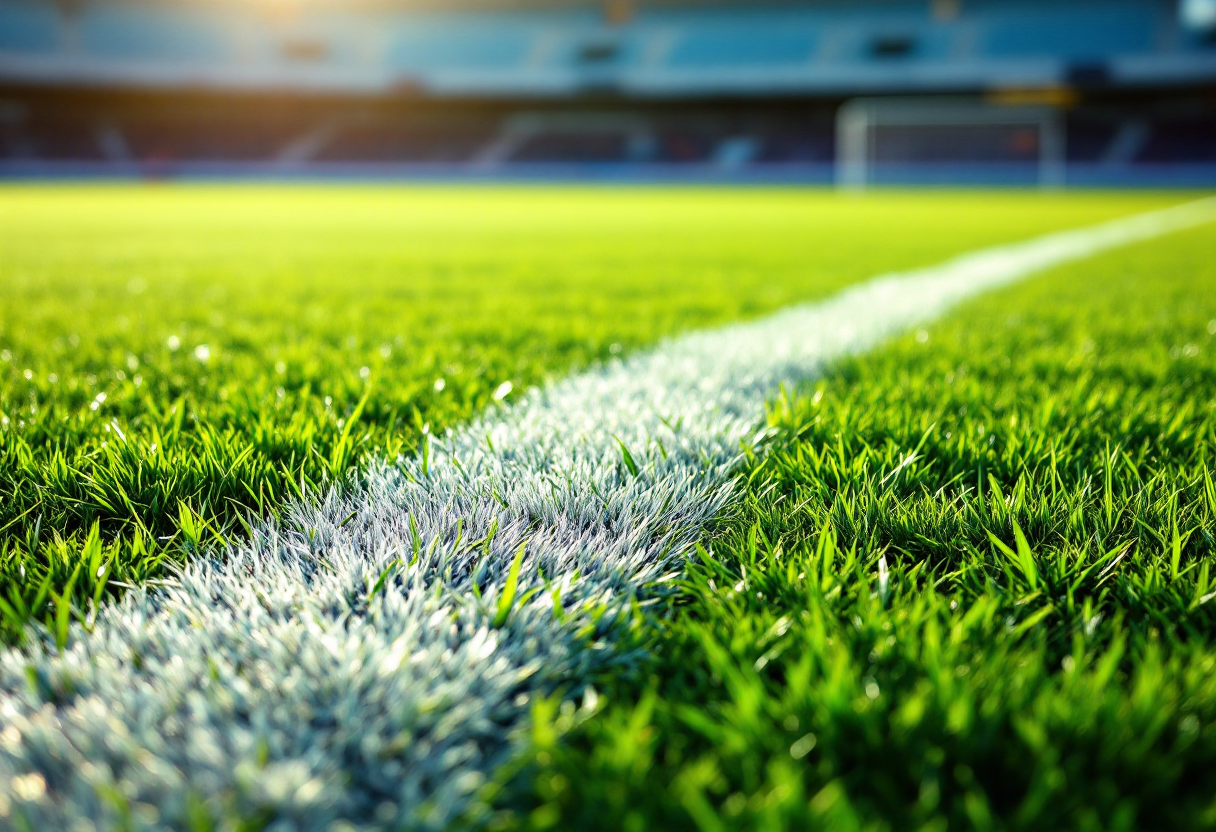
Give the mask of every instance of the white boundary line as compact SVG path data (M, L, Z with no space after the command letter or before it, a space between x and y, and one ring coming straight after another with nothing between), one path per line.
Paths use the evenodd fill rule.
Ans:
M935 317L961 300L1056 265L1216 219L1216 198L970 254L934 267L874 279L818 304L792 308L769 318L668 341L654 350L562 381L432 442L423 457L381 465L318 504L299 504L222 557L190 565L171 587L136 591L101 612L91 634L77 628L61 656L46 640L29 652L0 653L0 827L22 816L35 829L75 829L80 818L110 829L127 812L138 826L182 828L201 805L215 816L271 810L279 820L272 829L321 830L340 817L362 828L441 827L466 807L473 792L522 740L532 696L561 688L575 693L592 668L627 659L601 640L632 593L680 564L708 523L738 492L732 473L763 422L765 397L780 385L812 377L826 361L868 348L891 334ZM503 626L493 627L521 545L518 585Z

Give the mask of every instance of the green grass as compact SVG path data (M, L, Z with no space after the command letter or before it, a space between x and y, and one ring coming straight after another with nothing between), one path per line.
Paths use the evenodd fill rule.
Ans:
M538 704L532 749L492 792L494 828L666 830L1216 829L1216 277L1216 232L1209 227L1074 265L973 302L947 319L831 369L818 384L774 402L772 447L748 469L746 503L726 519L678 590L626 635L651 656L635 676L597 679L598 695L582 710Z
M789 302L817 297L876 272L930 263L956 252L1177 202L1178 196L890 195L861 199L798 191L632 189L209 187L43 187L0 189L0 636L13 639L31 617L58 625L125 585L145 581L192 552L359 466L372 454L410 453L424 431L441 430L482 410L506 381L517 390L678 331L768 312Z

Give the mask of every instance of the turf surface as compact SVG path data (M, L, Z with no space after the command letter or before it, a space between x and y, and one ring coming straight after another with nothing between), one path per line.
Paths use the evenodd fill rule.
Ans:
M1177 201L1170 196L894 195L859 200L797 191L151 187L41 188L0 190L0 610L7 639L33 618L60 628L126 584L155 578L167 563L180 559L358 466L372 454L411 453L423 431L439 431L520 388L686 329L765 312L885 270L921 265L976 247L1087 223Z
M1216 827L1216 507L1216 232L1208 228L1099 257L973 302L947 320L833 368L817 386L775 402L770 452L750 466L747 503L728 519L660 613L639 613L632 638L653 657L631 678L604 678L584 709L537 706L533 750L497 788L498 828L661 829L1208 829Z

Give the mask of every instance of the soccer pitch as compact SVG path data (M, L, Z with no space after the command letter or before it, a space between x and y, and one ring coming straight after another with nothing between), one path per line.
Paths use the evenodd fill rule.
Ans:
M654 540L687 548L693 558L654 575L624 559L616 578L591 575L617 539L588 537L579 570L613 591L590 593L524 552L548 520L534 506L517 527L473 530L483 517L449 504L454 532L400 511L405 556L372 547L402 493L431 476L429 465L465 463L501 439L495 431L568 373L591 381L554 388L561 402L634 395L624 375L665 339L823 299L875 275L924 268L965 253L1172 206L1194 197L1166 194L878 194L859 198L793 190L293 187L16 187L0 191L0 605L4 619L7 728L0 749L0 821L32 826L86 814L105 828L317 828L470 825L498 828L1202 828L1216 825L1216 601L1209 570L1216 530L1213 406L1216 396L1216 232L1204 225L1032 273L858 356L885 332L823 351L783 391L752 382L752 407L771 402L767 432L739 417L746 452L722 442L694 448L723 479L680 534L655 526ZM314 611L302 600L264 601L271 619L341 608L341 622L397 620L436 569L477 596L452 614L447 643L408 633L347 658L428 678L453 672L448 653L554 638L555 648L528 647L500 689L467 688L475 732L437 717L390 729L354 709L343 732L320 726L301 741L267 713L292 698L273 660L248 670L224 664L235 635L217 636L211 687L187 680L171 707L151 701L175 680L145 666L171 663L154 637L113 665L116 632L140 640L130 614L181 618L211 635L224 586L189 597L190 580L303 533L308 587L334 562L354 576ZM608 483L630 489L629 511L676 474L681 426L664 445L628 431L641 416L614 427ZM93 713L104 701L135 710L141 701L186 736L197 719L219 740L214 754L141 736L138 715ZM414 700L409 686L378 692L375 713L460 711L452 692ZM560 473L563 432L542 422L518 434ZM445 442L443 432L486 414L487 432ZM147 692L130 698L104 685L126 673ZM294 721L339 719L309 699ZM677 367L655 377L696 390ZM197 768L208 753L233 774ZM516 494L486 495L510 513ZM365 518L358 494L378 497Z

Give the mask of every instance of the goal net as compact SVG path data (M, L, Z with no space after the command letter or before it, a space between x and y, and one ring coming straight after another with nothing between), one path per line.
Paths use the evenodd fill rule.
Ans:
M837 181L842 187L863 188L870 184L931 183L991 183L1061 185L1064 169L1063 125L1058 109L1030 106L996 106L979 100L926 98L854 99L841 107L837 117Z

